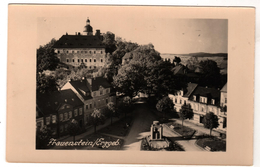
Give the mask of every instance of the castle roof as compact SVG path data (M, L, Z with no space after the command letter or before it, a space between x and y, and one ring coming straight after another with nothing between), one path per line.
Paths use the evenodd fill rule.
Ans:
M53 48L105 48L105 46L102 42L103 37L102 36L94 35L64 35L54 44Z

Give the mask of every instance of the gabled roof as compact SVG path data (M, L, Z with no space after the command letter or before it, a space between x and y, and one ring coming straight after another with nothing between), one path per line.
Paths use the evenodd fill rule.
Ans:
M108 80L102 77L95 77L97 78L92 78L92 91L96 91L99 90L100 86L102 86L104 88L110 88L111 86L111 84L107 81Z
M210 104L210 100L213 99L215 100L215 105L219 105L220 99L220 91L214 88L208 88L200 86L197 86L193 92L191 94L189 98L189 100L193 100L193 97L192 96L194 95L198 97L207 97L207 103ZM196 101L199 102L199 98L196 98Z
M44 95L39 95L37 98L37 104L41 111L45 114L49 114L57 112L60 107L64 104L67 104L74 107L82 106L84 105L83 103L71 89L64 89L66 90L57 91L50 93L52 94Z
M91 98L91 93L87 85L87 80L76 80L74 81L75 80L69 82L76 90L84 99L85 100L91 99L92 97Z
M102 36L84 35L64 35L54 44L53 48L105 48L105 46L102 42Z
M199 84L192 83L188 83L187 90L187 91L184 95L183 97L190 97L190 96L198 85Z
M227 92L227 83L226 83L221 90L221 92Z
M175 76L176 75L181 75L185 74L184 70L184 66L182 65L179 65L175 66L172 70Z

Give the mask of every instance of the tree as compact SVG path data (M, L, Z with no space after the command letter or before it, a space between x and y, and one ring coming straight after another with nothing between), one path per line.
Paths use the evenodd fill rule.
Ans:
M212 112L208 112L210 113L207 113L204 117L203 123L205 128L211 129L210 130L210 137L211 135L212 129L217 128L219 126L218 119L217 115L216 115Z
M103 41L102 41L105 45L106 49L105 47L105 52L108 53L112 54L116 49L116 45L115 45L116 43L115 38L115 34L111 32L107 31L109 32L107 32L104 34L103 35Z
M96 109L96 107L93 112L90 116L89 123L90 124L94 126L94 131L96 134L96 127L99 125L104 124L105 119L103 114L101 113L100 109Z
M200 81L200 85L207 86L212 86L217 88L221 86L221 77L220 70L216 62L212 60L204 60L206 61L201 61L199 64L202 71L202 75L203 75Z
M39 73L38 75L37 73L37 94L44 94L52 92L57 90L57 84L54 76L47 76L43 73Z
M112 124L112 119L116 112L116 108L114 103L113 102L109 102L107 105L107 108L110 114L111 122L111 126Z
M42 149L47 148L47 145L50 140L51 136L51 131L46 125L41 128L42 129L37 128L36 131L36 148L38 149Z
M181 61L180 57L175 56L174 60L172 61L176 63L176 65L180 63Z
M198 58L193 56L194 57L190 57L187 61L187 65L186 65L188 69L194 72L195 71L198 66L199 68L199 63Z
M74 120L76 119L71 119L68 124L68 130L70 135L73 136L73 140L75 143L75 137L80 129L78 122L79 121Z
M156 107L158 111L163 113L163 118L165 118L165 113L169 113L174 110L174 105L171 99L167 96L165 98L164 96L161 100L160 99L156 105Z
M37 73L46 70L55 70L57 67L59 63L59 59L57 58L55 53L54 52L53 46L56 42L55 38L54 40L53 38L50 42L43 46L40 46L37 50Z
M185 119L189 119L193 118L194 115L193 110L194 109L192 109L190 104L186 104L182 105L182 106L180 110L179 115L182 120L182 126L183 128L183 123Z

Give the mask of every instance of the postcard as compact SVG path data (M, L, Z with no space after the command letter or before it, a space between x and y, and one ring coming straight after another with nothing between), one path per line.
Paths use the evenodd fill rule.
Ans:
M254 80L254 47L255 9L238 7L183 7L161 6L117 6L73 5L9 5L8 30L7 141L6 156L7 162L31 162L117 164L200 165L253 165L253 122Z

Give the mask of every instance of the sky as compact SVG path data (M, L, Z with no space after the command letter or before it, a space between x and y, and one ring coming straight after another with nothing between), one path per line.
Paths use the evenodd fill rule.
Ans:
M72 15L69 10L66 9L58 15L56 14L52 16L52 13L46 17L39 17L37 21L37 31L38 37L37 46L46 44L53 38L58 39L63 35L67 33L73 35L77 32L84 34L83 31L88 16L92 27L95 34L96 29L100 29L102 34L108 31L114 33L118 37L122 37L123 39L141 44L145 44L152 43L157 51L161 53L165 53L180 54L201 52L214 53L227 53L228 35L228 20L224 19L199 19L183 18L171 15L170 11L154 9L150 10L139 10L137 9L133 11L125 9L122 7L116 8L117 10L105 8L97 7L86 8L82 7Z

